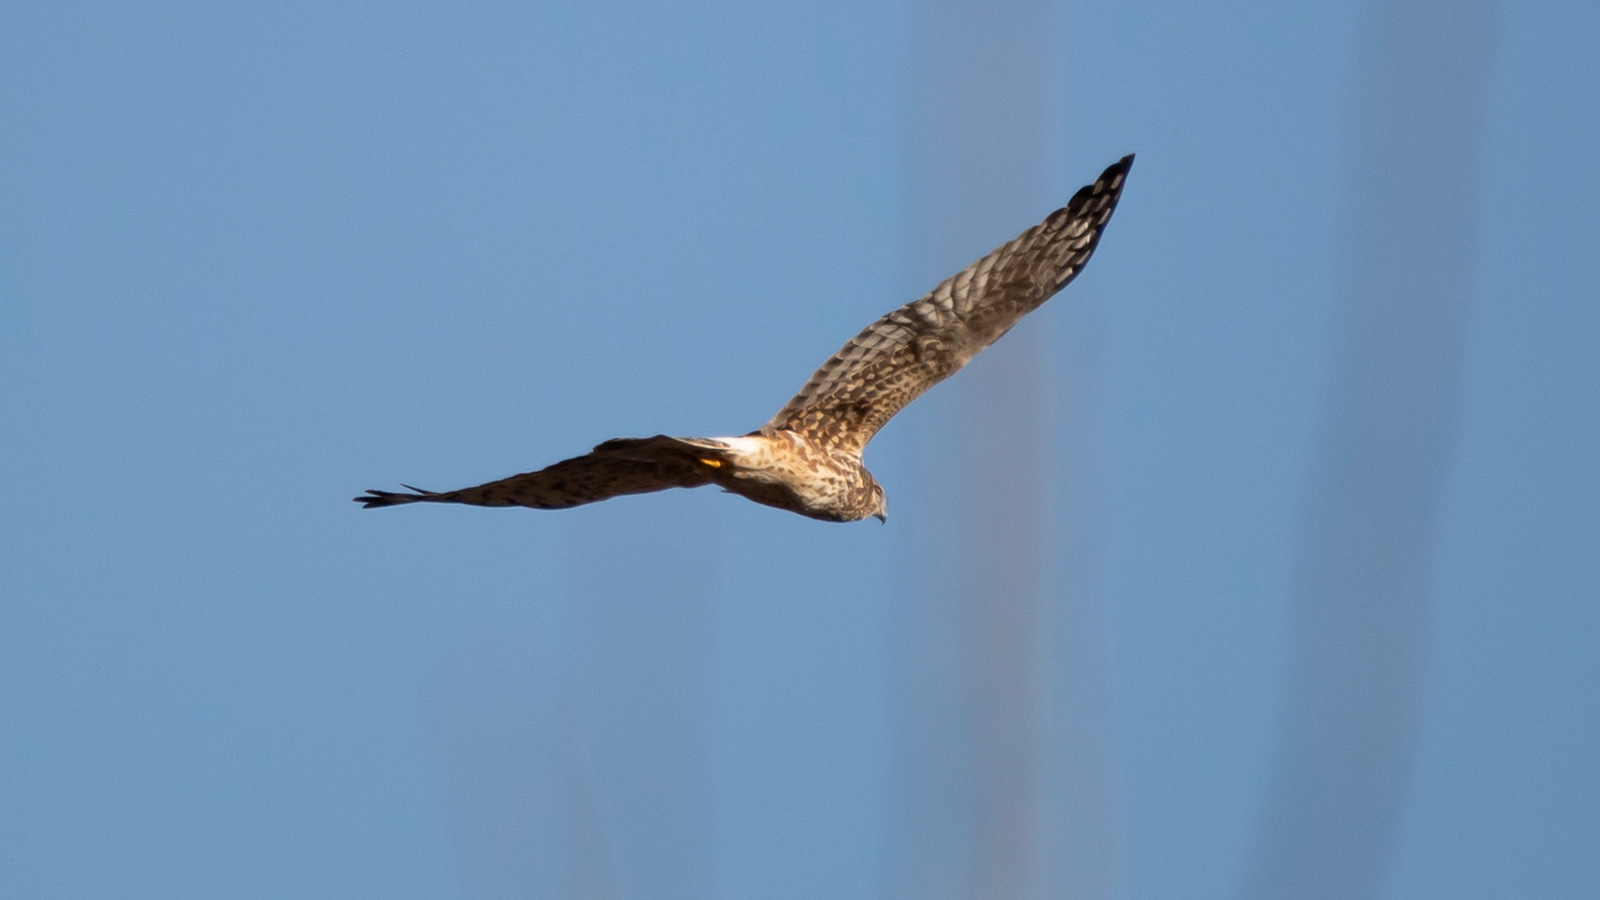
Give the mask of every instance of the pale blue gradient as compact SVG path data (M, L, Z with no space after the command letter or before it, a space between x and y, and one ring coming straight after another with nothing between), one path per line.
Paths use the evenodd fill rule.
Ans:
M1495 3L1388 0L1365 7L1346 127L1341 249L1347 264L1341 273L1335 343L1297 549L1293 586L1294 640L1274 766L1244 896L1255 898L1366 898L1379 896L1386 882L1413 775L1443 496L1454 454L1469 315L1476 297L1479 190L1488 81L1498 23Z
M971 260L925 258L915 240L912 4L120 5L15 3L0 20L0 511L0 895L26 897L888 897L901 832L894 655L918 509L939 501L913 467L918 416L885 429L867 459L890 493L889 525L828 526L701 490L558 513L435 508L363 512L346 499L365 487L449 487L534 468L616 435L728 433L758 425L855 330ZM1085 351L1102 358L1103 534L1066 547L1056 565L1100 552L1104 598L1105 779L1076 793L1107 798L1115 897L1238 897L1255 862L1293 666L1293 579L1345 291L1346 127L1360 72L1358 3L1068 3L1051 11L1050 132L1040 208L982 238L986 250L1030 224L1125 151L1140 156L1116 219L1084 276L1015 332L1044 352L1054 433L1065 433ZM1574 0L1501 7L1485 117L1475 267L1453 453L1440 502L1412 767L1380 896L1586 898L1600 893L1600 326L1592 262L1600 237L1600 10ZM1090 490L1052 484L1057 522Z

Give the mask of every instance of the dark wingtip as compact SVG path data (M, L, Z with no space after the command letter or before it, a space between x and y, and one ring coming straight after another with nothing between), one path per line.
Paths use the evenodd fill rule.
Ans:
M363 510L391 505L394 503L385 492L369 489L365 495L352 498L354 502L362 503Z
M1135 155L1130 153L1108 167L1090 184L1085 185L1075 192L1065 207L1057 210L1047 218L1046 222L1064 223L1081 212L1083 206L1098 196L1109 194L1114 198L1119 197Z
M379 508L408 503L424 499L433 493L408 486L404 486L417 493L405 494L371 489L367 490L365 495L352 498L354 502L362 503L364 509Z

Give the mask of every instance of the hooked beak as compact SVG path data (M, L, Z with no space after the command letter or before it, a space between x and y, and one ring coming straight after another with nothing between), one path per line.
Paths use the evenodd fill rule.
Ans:
M882 524L886 524L887 520L886 514L874 514L874 518L877 518Z

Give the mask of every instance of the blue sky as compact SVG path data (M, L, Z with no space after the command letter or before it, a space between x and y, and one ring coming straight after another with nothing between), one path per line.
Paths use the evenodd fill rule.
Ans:
M917 231L917 7L910 4L161 5L40 4L0 12L0 457L10 483L0 529L0 892L20 896L553 896L588 883L623 897L882 897L891 893L906 831L903 634L920 516L942 497L917 453L963 388L945 385L884 431L867 456L890 495L890 525L827 526L700 490L633 498L563 513L434 508L362 513L346 499L365 487L453 487L538 467L616 435L737 433L763 423L823 358L866 323L1035 221L1124 152L1140 154L1120 211L1086 274L1006 339L1043 353L1053 434L1070 428L1073 398L1093 400L1103 530L1094 546L1098 697L1115 897L1239 897L1258 862L1297 651L1296 556L1317 492L1319 424L1336 381L1341 291L1350 291L1351 127L1364 91L1360 3L1071 3L1050 11L1049 159L1035 212L938 259ZM1460 392L1432 549L1413 754L1381 897L1589 897L1600 889L1600 362L1592 261L1599 234L1600 15L1587 3L1496 6L1476 195L1476 245ZM1079 502L1053 482L1039 487L1062 518Z

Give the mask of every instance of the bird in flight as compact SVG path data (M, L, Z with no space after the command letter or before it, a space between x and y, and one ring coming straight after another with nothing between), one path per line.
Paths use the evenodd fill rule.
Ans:
M563 509L623 495L714 484L759 503L825 521L848 522L873 517L886 522L886 493L862 463L863 448L889 419L935 384L950 376L1071 281L1089 260L1117 204L1134 157L1130 154L1112 165L1046 219L948 279L925 296L879 318L828 359L770 421L744 436L707 438L656 437L610 439L587 453L536 471L453 491L435 492L408 487L409 493L370 490L355 499L367 509L419 502Z

